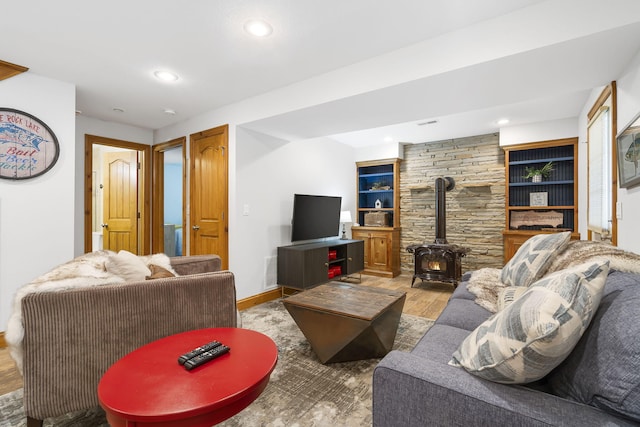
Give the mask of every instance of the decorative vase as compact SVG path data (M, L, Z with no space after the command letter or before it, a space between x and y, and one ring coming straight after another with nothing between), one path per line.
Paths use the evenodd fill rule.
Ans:
M537 183L542 182L542 176L541 174L537 174L532 177L532 182Z

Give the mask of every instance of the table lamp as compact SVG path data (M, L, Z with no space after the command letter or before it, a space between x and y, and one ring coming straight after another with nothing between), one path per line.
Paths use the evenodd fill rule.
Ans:
M341 222L343 226L342 229L342 235L341 239L347 239L346 234L346 223L351 223L352 221L351 212L349 211L341 211L340 214L340 224Z

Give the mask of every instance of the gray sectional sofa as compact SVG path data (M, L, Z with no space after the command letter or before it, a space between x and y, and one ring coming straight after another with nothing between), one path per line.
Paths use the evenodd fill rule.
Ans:
M411 352L391 351L376 367L373 378L373 426L392 426L615 426L640 425L640 275L611 270L606 280L600 304L588 328L567 359L540 381L523 385L508 385L486 380L470 374L462 368L448 365L452 355L467 336L492 314L474 302L475 296L467 290L468 272L454 292L445 310Z

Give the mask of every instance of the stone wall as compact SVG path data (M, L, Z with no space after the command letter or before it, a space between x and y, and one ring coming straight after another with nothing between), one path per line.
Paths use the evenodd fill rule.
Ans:
M446 192L446 237L449 243L471 248L471 252L462 260L462 273L485 267L501 268L503 264L503 243L502 232L505 226L505 186L504 153L500 147L498 134L483 135L428 143L408 145L404 146L404 159L400 165L401 265L403 273L414 274L413 255L405 251L407 246L418 243L433 243L435 238L435 178L440 177L452 177L455 181L455 189Z

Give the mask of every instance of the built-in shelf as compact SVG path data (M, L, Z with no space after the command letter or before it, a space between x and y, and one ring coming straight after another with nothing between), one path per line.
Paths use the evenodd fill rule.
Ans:
M555 162L560 162L573 161L573 156L566 156L562 157L552 157L540 159L533 159L516 161L512 161L508 164L513 165L526 165L542 163Z
M503 233L504 243L504 262L508 261L525 241L535 234L571 231L574 239L579 238L577 222L578 217L577 206L577 154L577 138L564 139L516 145L505 147L506 197L506 228ZM561 215L562 223L552 228L549 224L530 224L520 225L519 221L524 211L548 212L554 211ZM547 179L540 182L534 182L529 178L524 178L527 174L527 168L534 165L540 166L553 161L553 170ZM539 206L541 200L547 206ZM510 227L514 218L514 228Z
M352 239L364 241L364 273L377 276L394 277L400 274L400 192L399 159L356 162L356 172L357 190L356 195L357 203L356 222L360 225L352 227ZM388 189L378 189L378 187L388 187Z
M531 182L516 182L510 183L510 187L527 186L536 186L557 185L561 185L572 184L575 182L572 180L560 180L558 181L553 181Z
M572 209L575 207L573 206L532 206L526 205L528 206L512 206L511 205L510 210L543 210L557 210Z

